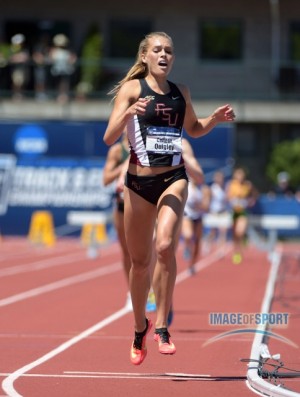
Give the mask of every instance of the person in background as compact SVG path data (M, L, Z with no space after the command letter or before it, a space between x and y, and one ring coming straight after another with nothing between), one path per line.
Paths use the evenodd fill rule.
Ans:
M188 180L182 155L182 139L183 127L191 137L197 138L205 135L220 123L233 121L235 117L232 107L227 104L218 108L208 117L198 119L194 111L189 90L186 86L169 81L167 77L172 68L174 60L174 49L171 37L164 32L154 32L147 35L140 43L136 61L122 81L111 92L114 96L114 105L103 139L107 145L115 144L126 127L131 150L124 190L125 211L124 216L126 240L131 259L130 285L135 325L134 339L130 349L130 362L135 365L142 364L147 354L146 337L152 326L151 320L147 318L145 308L151 282L150 270L153 253L153 236L156 229L155 251L157 260L153 280L157 308L154 340L158 342L158 349L161 354L171 355L176 352L176 348L170 337L167 326L167 319L172 302L176 276L176 257L177 237L181 223L188 187Z
M231 180L229 181L226 189L227 193L227 199L232 212L232 227L234 250L232 260L234 264L239 264L242 262L243 246L245 242L246 235L248 224L248 210L255 204L257 196L257 192L252 183L246 177L246 171L242 168L236 168L233 172Z
M290 184L290 175L287 171L282 171L278 173L277 178L277 183L276 185L270 193L270 195L280 196L289 197L294 197L296 191L295 190Z
M184 245L184 257L189 262L188 268L191 275L195 274L195 265L201 253L201 247L203 232L203 215L208 212L211 199L211 194L209 186L204 183L204 176L200 183L195 181L194 178L189 175L188 196L184 209L184 213L182 223L181 233Z
M19 100L23 98L25 88L28 83L29 79L30 53L26 47L26 38L21 32L12 36L11 40L11 44L9 60L10 67L11 71L12 91L12 95L13 99Z
M57 101L62 104L64 104L69 101L70 91L71 78L75 70L75 66L77 59L77 57L75 53L69 49L69 39L63 34L58 34L53 37L53 46L50 50L49 54L49 58L51 65L50 72L54 78L55 86L57 90Z
M50 43L49 34L44 33L34 47L32 57L34 64L34 81L35 95L37 100L43 100L47 99L47 95L46 91L48 87L47 88L48 73L48 69L50 61L49 57L50 49Z
M109 148L103 170L103 184L106 186L114 182L116 185L115 199L113 213L113 222L121 249L122 255L122 262L127 284L129 289L129 276L131 265L131 263L126 241L124 226L124 201L123 197L124 193L123 191L124 187L120 180L124 167L124 163L126 163L129 155L129 150L127 134L124 132L121 140L117 142ZM132 308L131 297L130 292L127 293L126 305L128 308Z
M217 170L219 171L214 172L213 178L213 182L210 187L211 193L211 200L210 204L209 213L215 216L220 219L220 226L215 227L211 227L209 231L205 242L207 251L209 251L213 242L217 241L222 244L226 241L227 229L225 226L222 226L222 217L228 213L228 205L226 191L225 177L223 171Z

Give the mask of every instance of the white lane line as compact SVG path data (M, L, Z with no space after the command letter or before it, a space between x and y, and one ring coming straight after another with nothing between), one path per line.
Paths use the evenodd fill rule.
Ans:
M204 258L197 262L194 267L196 272L203 270L210 265L225 256L230 252L232 248L229 244L228 244L220 248L211 254L211 255ZM190 277L191 277L190 271L187 269L178 274L176 280L176 284L178 284L184 281Z
M67 251L68 253L71 248L74 253L75 250L79 251L83 251L83 248L78 243L74 249L74 242L70 241L67 241L54 246L55 247L48 247L31 245L28 241L25 246L19 246L14 243L10 244L5 241L1 246L1 253L0 262L15 260L19 258L19 257L31 259L34 254L37 257L41 257L45 256L49 254L62 254Z
M107 379L131 379L172 380L213 380L217 377L206 374L196 374L174 373L137 373L97 372L65 372L62 374L23 374L19 377L30 378L71 378L82 379L86 378ZM0 373L0 376L7 376L10 374L4 373Z
M74 337L70 339L53 350L36 360L24 366L8 376L2 383L2 390L6 393L8 397L23 397L15 390L13 385L15 380L17 379L25 373L51 359L57 355L63 352L75 344L84 339L108 325L122 317L131 311L131 309L125 307L120 310L114 313L110 316L91 327Z
M215 380L215 378L211 378L208 376L202 376L198 377L194 376L193 377L185 376L172 376L168 375L166 376L158 374L148 375L132 375L130 376L124 375L120 374L112 376L113 375L62 375L40 374L24 374L20 376L20 378L24 377L31 378L64 378L87 379L128 379L151 380L158 380L162 381L179 380L185 381L184 380L194 381L198 380L211 381ZM6 395L0 395L0 397L9 397ZM19 394L13 396L20 396ZM0 376L2 375L0 372Z
M36 360L30 363L15 371L3 380L2 385L2 390L6 393L8 397L24 397L16 391L14 387L14 382L20 377L34 368L44 363L59 354L63 352L80 341L126 315L131 312L131 309L126 307L120 310L86 330L62 344L53 350ZM216 261L225 255L227 251L224 247L220 247L217 251L212 254L212 256ZM180 275L187 272L185 270L177 276L176 283L177 284L185 280L187 278ZM196 270L201 267L204 260L200 260L196 265ZM214 263L214 261L211 261L210 264Z
M53 256L53 257L40 260L26 264L18 265L1 269L0 270L0 277L4 277L28 272L37 271L48 268L62 265L76 261L78 262L83 260L86 261L90 261L86 257L86 252L80 251L79 252L70 254L68 255L64 254L59 256ZM102 251L102 257L104 256L111 255L111 251ZM79 255L82 254L82 257Z
M110 377L116 377L120 376L127 377L135 376L143 378L146 377L148 378L153 376L158 377L158 376L163 377L208 377L206 378L212 377L212 375L206 374L199 374L177 373L145 373L123 372L111 372L89 371L64 371L63 374L68 375L75 375L79 376L84 375L94 375Z
M51 267L59 266L70 263L74 263L74 260L78 262L83 259L81 259L79 254L72 254L49 258L35 262L31 262L30 264L25 264L8 267L0 269L0 277L4 277L14 275L30 272L36 271L44 269Z
M300 393L280 386L276 383L270 383L259 375L258 370L258 362L251 362L248 364L247 379L246 384L250 390L259 395L273 397L300 397ZM269 313L272 306L278 273L282 260L282 247L280 247L271 255L271 264L264 297L262 302L261 313ZM261 353L261 347L264 337L263 333L256 333L253 341L250 355L250 359L255 360L259 360ZM257 326L257 330L266 331L267 327L267 324Z
M121 263L117 263L112 265L107 266L91 271L62 279L58 281L51 283L17 294L0 300L0 307L8 306L9 305L21 301L46 293L65 287L75 284L88 281L89 280L108 274L119 271L122 267Z

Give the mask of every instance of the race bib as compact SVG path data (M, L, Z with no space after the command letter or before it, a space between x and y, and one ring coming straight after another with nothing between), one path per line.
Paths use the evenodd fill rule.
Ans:
M161 154L177 154L182 152L182 142L181 133L178 129L170 127L148 127L147 129L146 144L146 148L147 152Z

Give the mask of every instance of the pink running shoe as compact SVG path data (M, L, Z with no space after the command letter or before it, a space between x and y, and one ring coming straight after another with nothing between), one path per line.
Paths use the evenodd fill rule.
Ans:
M131 347L130 354L130 358L131 362L135 365L139 365L143 362L146 357L147 353L146 341L146 337L152 327L152 323L150 319L146 318L146 329L142 332L135 332L135 337Z
M154 336L154 340L158 342L158 348L160 353L165 354L175 354L176 350L176 348L172 341L171 341L169 332L168 332L167 328L160 328L155 330Z

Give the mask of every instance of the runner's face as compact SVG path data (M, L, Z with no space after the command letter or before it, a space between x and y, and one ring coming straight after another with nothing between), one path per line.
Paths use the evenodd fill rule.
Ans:
M153 74L160 75L168 75L172 67L175 57L173 51L173 47L171 43L166 37L156 36L149 39L149 46L147 52L143 56L143 60L148 66L149 72Z

